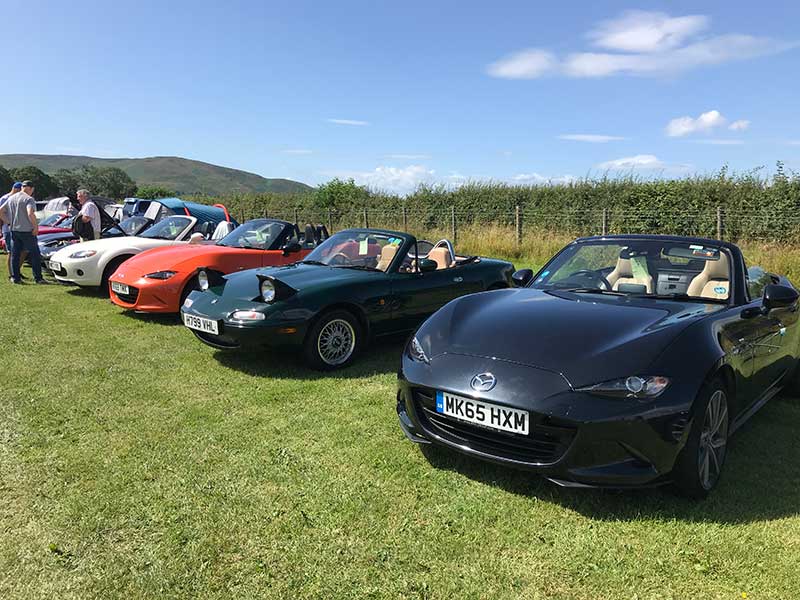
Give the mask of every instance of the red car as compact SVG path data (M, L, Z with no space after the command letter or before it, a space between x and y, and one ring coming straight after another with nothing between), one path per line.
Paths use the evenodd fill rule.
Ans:
M193 243L156 248L145 251L122 263L109 279L111 300L120 307L138 312L177 313L189 292L207 287L211 279L246 269L289 264L302 260L319 242L327 237L327 231L311 236L312 227L303 236L295 224L273 219L256 219L244 223L216 243Z
M74 215L69 215L65 213L56 213L58 214L53 214L43 219L39 222L39 235L70 232L71 230ZM5 250L5 241L0 237L0 249Z

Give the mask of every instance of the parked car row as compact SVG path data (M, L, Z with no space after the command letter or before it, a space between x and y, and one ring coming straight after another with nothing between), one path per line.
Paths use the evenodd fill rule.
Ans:
M716 240L670 236L622 235L581 238L567 245L535 273L502 260L457 253L449 240L430 243L403 232L375 229L351 229L329 235L321 225L304 227L276 219L256 219L235 227L224 207L172 206L168 203L119 224L123 234L65 247L50 256L49 267L60 282L108 287L112 302L128 311L180 314L183 324L201 342L221 350L259 351L263 348L294 348L313 369L330 370L349 366L372 338L404 332L411 334L401 356L398 375L397 414L401 428L411 442L443 446L467 455L536 472L563 486L624 488L673 484L686 495L700 499L716 486L726 458L729 436L782 388L798 389L798 292L785 277L748 267L737 245ZM212 229L230 232L212 237Z

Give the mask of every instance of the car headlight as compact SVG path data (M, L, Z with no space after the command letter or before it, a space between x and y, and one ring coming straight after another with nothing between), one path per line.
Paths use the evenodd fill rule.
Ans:
M248 310L243 310L239 311L235 311L231 316L231 319L235 320L244 321L251 321L264 320L266 317L264 313L258 311Z
M202 291L209 289L210 285L210 280L208 274L205 270L198 271L197 277L198 285Z
M643 377L635 376L609 381L581 388L577 390L603 396L623 398L649 399L654 398L662 394L671 381L667 378L662 376L647 376Z
M151 273L144 275L145 279L146 278L161 280L166 280L174 276L177 273L174 271L164 270L166 271L159 271Z
M409 343L407 349L407 353L409 357L413 360L430 364L430 360L429 360L416 336L414 336Z
M276 291L274 283L270 279L265 279L261 281L260 291L264 302L271 302L275 299L276 295Z
M77 259L88 258L93 256L97 254L97 251L93 250L83 250L72 253L68 258Z

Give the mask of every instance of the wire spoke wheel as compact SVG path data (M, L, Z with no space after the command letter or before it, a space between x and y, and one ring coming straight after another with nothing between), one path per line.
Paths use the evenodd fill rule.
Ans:
M700 482L704 489L709 490L713 488L719 478L725 457L728 433L728 417L727 400L724 390L717 389L712 395L707 405L704 415L699 444L697 465Z
M341 365L349 359L356 347L356 334L351 324L343 319L333 319L324 325L319 334L317 340L317 348L320 358L327 364L332 366Z

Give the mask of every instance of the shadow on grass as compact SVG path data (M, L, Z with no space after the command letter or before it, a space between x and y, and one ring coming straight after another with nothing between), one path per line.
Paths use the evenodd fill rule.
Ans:
M140 313L130 310L126 310L115 305L115 308L119 308L121 315L135 321L143 322L167 326L182 326L183 324L179 315L171 313L164 314L160 313Z
M306 366L301 350L249 350L217 351L214 356L222 365L251 376L268 377L291 377L304 380L333 379L356 379L370 376L396 372L399 368L400 358L407 336L399 335L379 338L373 341L360 352L351 366L333 371L318 371Z
M695 522L742 523L786 518L800 514L800 448L791 424L800 416L797 409L798 399L779 398L771 402L738 431L730 442L728 458L718 487L704 501L692 501L678 496L669 486L637 490L570 489L560 487L534 474L477 460L437 446L422 446L421 451L434 468L453 471L485 484L499 487L511 493L558 504L591 518L610 521L649 519L676 519Z
M76 297L89 297L101 299L108 298L108 294L101 291L100 288L92 287L85 287L75 286L68 284L63 284L55 280L57 285L64 285L67 289L67 293Z

